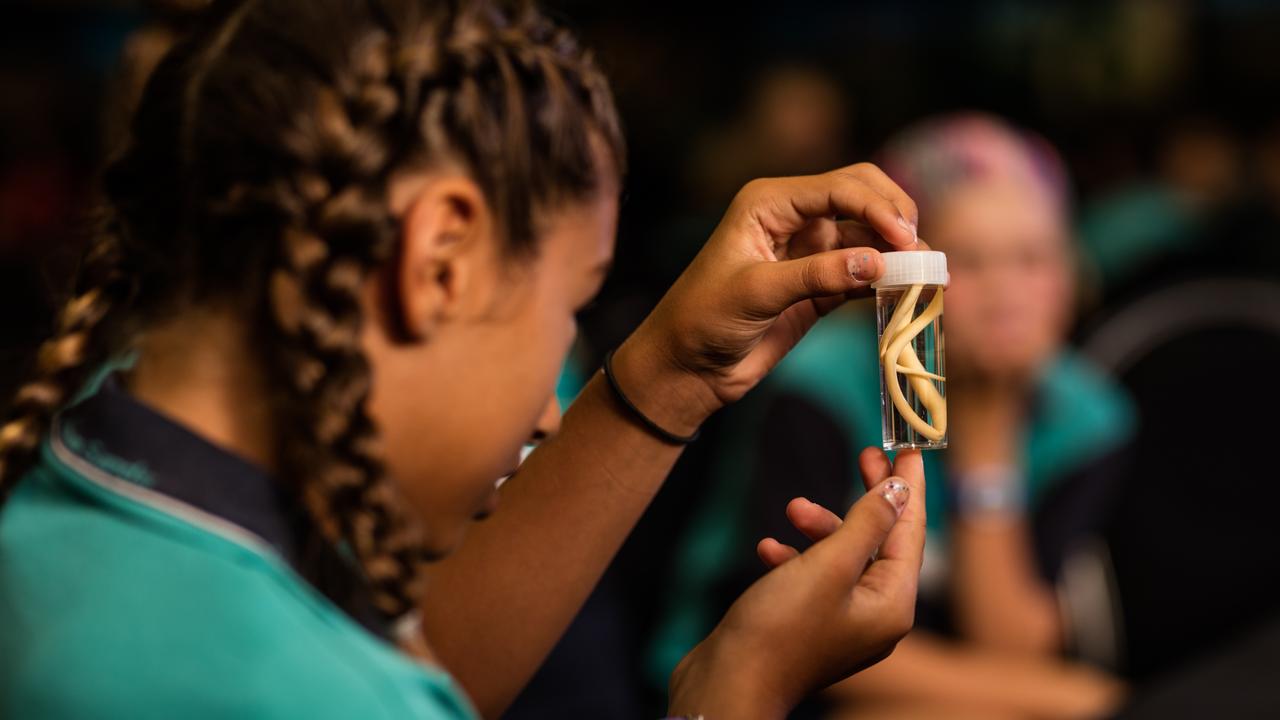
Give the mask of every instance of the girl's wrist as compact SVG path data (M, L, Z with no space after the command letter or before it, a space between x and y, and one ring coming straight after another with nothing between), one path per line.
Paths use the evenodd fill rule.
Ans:
M648 338L643 325L615 351L612 363L614 377L630 402L645 416L674 435L693 435L709 416L721 407L721 403L704 380L675 363L667 349L660 343Z
M753 670L758 664L759 656L752 653L728 653L718 644L714 633L687 654L672 674L670 682L668 715L674 717L701 717L707 720L718 720L732 718L736 720L776 720L786 717L792 705L770 690L766 676Z

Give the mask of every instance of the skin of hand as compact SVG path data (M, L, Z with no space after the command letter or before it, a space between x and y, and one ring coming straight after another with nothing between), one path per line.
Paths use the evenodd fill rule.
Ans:
M805 696L884 659L911 626L925 533L925 480L919 451L902 452L893 464L879 449L869 448L860 458L865 482L872 489L850 509L844 520L807 500L795 498L786 510L795 525L817 542L803 553L768 537L760 542L757 552L773 569L748 589L732 606L716 629L687 655L672 674L670 715L702 714L709 718L781 718ZM902 485L908 489L900 510L886 490Z

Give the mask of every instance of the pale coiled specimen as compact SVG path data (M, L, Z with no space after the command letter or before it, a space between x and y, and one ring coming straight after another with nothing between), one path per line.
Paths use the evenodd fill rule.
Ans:
M940 440L946 433L946 401L933 382L946 382L944 377L927 371L911 346L912 341L932 323L943 312L943 291L939 288L924 311L913 319L911 315L923 289L922 283L911 286L899 301L893 314L883 330L879 347L879 355L889 395L896 410L915 432L931 441ZM927 410L932 423L919 416L907 400L898 379L898 375L906 375L913 391Z

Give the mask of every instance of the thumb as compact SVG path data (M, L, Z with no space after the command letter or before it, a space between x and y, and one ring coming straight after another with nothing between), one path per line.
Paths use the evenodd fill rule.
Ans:
M827 538L811 548L810 553L815 561L828 568L835 577L843 578L849 587L856 583L873 555L884 541L897 522L910 497L910 488L902 478L890 477L866 493L847 513L843 525Z
M796 259L755 264L748 271L752 291L744 296L757 298L757 309L770 315L778 315L796 303L804 300L842 294L868 285L883 273L883 262L878 251L872 248L860 247L822 252Z

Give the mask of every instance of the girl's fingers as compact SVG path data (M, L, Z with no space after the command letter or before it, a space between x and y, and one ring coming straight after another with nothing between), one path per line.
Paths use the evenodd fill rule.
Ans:
M792 525L810 540L814 542L819 542L835 532L841 525L843 521L839 516L822 506L803 498L795 498L787 505L786 514Z
M833 249L857 247L871 247L883 252L895 251L903 248L887 242L877 233L864 223L851 220L834 220L830 218L820 218L812 221L786 242L785 259L793 259ZM920 240L914 249L921 250L929 249L927 244Z
M800 555L799 551L772 538L765 538L757 544L757 553L762 562L771 570Z
M867 562L888 537L911 498L911 488L902 478L891 477L871 490L852 506L840 528L808 550L808 556L825 569L830 577L840 578L842 591L846 591L858 582Z
M864 223L848 220L837 220L830 218L819 218L811 221L787 241L784 252L785 259L794 259L829 250L856 247L872 247L882 251L889 251L895 249Z
M864 488L869 491L893 474L893 466L887 455L882 449L872 446L864 449L860 454L858 460L860 472L863 478Z
M823 507L804 498L795 498L788 505L786 511L788 518L799 531L812 541L817 542L824 539L836 531L843 522L840 517ZM776 567L800 554L796 548L782 543L771 537L760 541L757 546L757 554L769 569Z
M749 298L749 314L770 317L777 316L801 301L838 295L866 287L883 273L883 262L878 251L871 248L861 247L823 252L792 260L758 263L743 269L743 299Z
M781 259L793 259L838 248L841 235L837 221L831 218L818 218L811 221L804 227L789 239L783 241L786 246L776 249L777 256Z
M898 454L893 465L893 471L910 489L910 495L901 516L884 541L877 556L877 564L883 561L900 562L914 573L918 573L922 563L926 532L925 489L926 483L920 450L905 450Z
M883 251L891 251L899 248L887 242L879 235L864 223L848 220L842 220L837 223L838 234L837 241L837 247L850 247L865 246L874 247Z
M932 248L922 239L917 238L915 246L909 247L899 246L885 240L866 225L857 221L844 220L837 222L838 234L838 247L844 247L865 246L872 247L882 252L889 252L905 250L928 250Z
M905 191L876 165L868 163L853 166L850 170L870 187L893 203L903 217L914 229L918 224L918 210L916 204Z
M868 172L870 165L861 164L819 175L757 180L744 187L734 202L735 210L739 211L748 222L764 231L771 242L790 237L815 218L840 216L867 224L885 240L896 248L911 249L916 241L913 221L904 217L894 202L873 188L863 177L874 179L876 174Z

